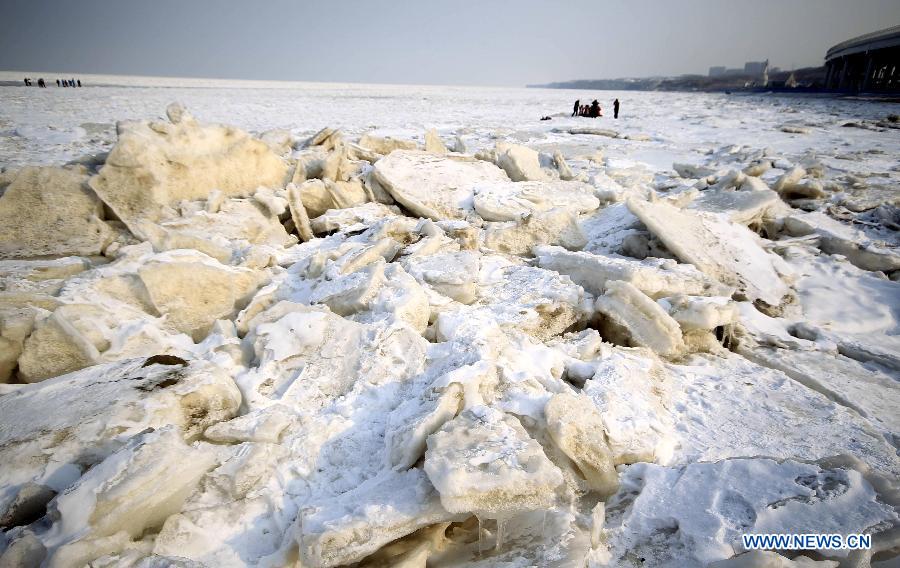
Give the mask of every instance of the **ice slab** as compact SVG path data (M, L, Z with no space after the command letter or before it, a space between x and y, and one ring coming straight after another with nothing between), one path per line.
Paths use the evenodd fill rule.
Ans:
M486 221L515 221L535 213L557 208L579 214L591 212L600 206L600 201L595 195L594 188L587 184L574 181L525 181L515 182L479 183L474 188L474 209Z
M789 290L777 271L772 256L760 246L759 237L746 228L719 216L682 210L662 201L653 202L633 200L628 200L628 207L651 231L665 243L666 247L683 261L691 263L708 276L734 287L750 300L761 300L772 306L778 306Z
M117 237L114 229L103 220L103 204L86 185L89 176L84 168L25 167L21 169L0 195L0 259L51 256L84 255L99 255Z
M315 567L328 568L362 560L386 544L428 525L460 519L443 507L439 496L422 470L412 469L402 473L389 473L365 483L356 489L326 503L311 507L303 513L297 536L304 562Z
M439 492L442 505L451 512L476 514L489 518L498 518L516 513L550 507L555 499L555 490L563 481L561 472L544 454L539 444L529 436L517 419L489 407L475 407L465 411L428 438L428 449L425 456L425 470Z
M671 411L673 404L673 382L667 371L653 355L645 350L617 348L596 363L592 377L584 384L583 393L591 399L601 414L606 435L616 464L632 463L641 461L667 463L671 458L678 440Z
M500 182L509 180L506 173L492 164L461 155L438 155L408 150L398 150L377 162L373 173L379 184L383 187L401 204L417 215L436 220L465 218L473 209L474 185L483 182Z
M601 333L615 342L635 347L646 347L665 357L674 357L682 353L685 348L679 324L658 304L634 286L627 282L613 280L606 282L606 292L596 300L595 308L602 316Z
M624 281L634 286L652 298L657 298L679 294L703 296L708 295L731 295L731 289L706 275L690 264L680 264L670 259L647 258L641 261L618 256L599 255L581 251L569 251L560 247L548 246L539 246L533 250L539 266L568 276L595 296L606 292L606 283L610 281Z
M136 236L146 235L142 224L156 222L162 218L165 208L180 200L205 199L215 188L227 196L250 196L260 186L283 187L289 166L263 142L234 127L200 124L187 114L169 122L128 121L117 124L118 139L99 174L90 180L90 186Z
M5 463L17 463L16 468L4 468L0 474L0 509L5 509L23 484L33 481L61 491L78 478L84 470L124 445L132 436L146 429L174 425L186 440L197 439L210 424L235 416L242 397L228 372L212 364L201 361L169 363L177 359L141 358L97 366L21 388L0 398L0 413L5 418L0 424L0 455Z

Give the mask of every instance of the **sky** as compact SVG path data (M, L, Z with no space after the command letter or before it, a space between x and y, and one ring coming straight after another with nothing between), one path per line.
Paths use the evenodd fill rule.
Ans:
M0 0L0 70L244 79L277 79L306 81L511 86L569 80L705 73L711 65L742 67L745 61L769 59L772 65L788 69L821 64L828 47L857 35L900 24L900 0L317 0Z

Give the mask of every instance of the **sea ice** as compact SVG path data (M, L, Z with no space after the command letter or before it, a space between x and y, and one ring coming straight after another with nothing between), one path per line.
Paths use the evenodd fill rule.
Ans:
M146 429L174 425L186 440L196 440L208 425L235 416L242 397L228 372L212 364L200 361L173 363L163 357L157 362L151 357L93 367L18 389L0 398L0 413L5 418L0 425L0 455L5 463L18 463L17 468L3 468L0 511L8 507L22 487L31 482L46 486L56 492L62 492L87 469L127 443L133 436Z
M283 187L288 170L287 164L264 143L233 127L200 124L187 114L171 114L170 123L143 121L122 122L117 125L118 139L99 175L91 179L90 186L135 235L145 236L144 225L164 219L165 208L183 199L203 199L215 188L227 196L249 196L260 186Z
M488 518L500 518L522 512L551 507L555 500L555 490L563 481L562 474L544 454L539 444L530 437L515 417L488 407L473 407L447 423L428 440L424 469L440 494L440 500L444 507L451 512L476 514Z
M549 178L542 170L537 152L525 146L502 142L497 144L495 151L496 155L495 163L505 171L513 182L536 181L541 181Z
M583 391L595 404L602 418L607 439L616 465L626 463L645 462L669 463L677 442L675 423L671 415L671 409L674 403L673 380L660 362L645 350L618 348L595 363L593 375L584 384Z
M534 249L538 264L543 268L567 275L575 282L594 295L603 294L606 290L606 283L610 281L620 281L629 283L654 299L678 294L699 295L730 295L732 289L705 275L690 264L680 264L670 259L656 259L650 258L640 261L624 257L595 254L586 252L568 251L560 247L548 246L541 246Z
M896 513L878 500L872 487L860 473L851 469L829 468L791 461L778 462L768 459L732 459L713 463L696 463L678 468L667 468L651 464L636 464L626 469L621 477L621 490L607 502L605 531L613 565L625 562L627 557L643 557L648 564L664 567L702 566L712 562L729 558L742 551L741 535L780 533L856 534L872 530L880 532L885 522L897 522ZM846 555L846 551L819 551L827 556Z
M573 181L525 181L521 182L482 183L475 186L474 201L475 211L486 221L515 221L536 213L556 208L570 211L576 214L591 212L600 206L600 201L594 194L594 190L590 185Z
M415 214L435 220L464 218L473 211L474 188L478 183L509 181L506 173L495 165L462 155L438 155L408 150L398 150L375 163L374 175L380 185L386 189L398 202Z
M663 202L638 201L633 199L628 202L629 209L683 261L691 263L707 275L728 285L737 287L739 292L750 300L761 300L771 306L778 306L789 290L776 269L772 256L763 249L757 236L745 228L717 215L691 212Z
M617 343L637 347L646 347L665 357L673 357L678 355L685 349L679 324L658 304L634 286L624 281L611 280L606 283L606 292L598 298L595 307L598 313L602 315L603 320L600 324L602 334Z
M868 238L861 232L845 225L819 212L805 213L797 213L786 217L784 223L785 229L791 236L804 236L814 234L819 237L819 247L826 253L843 255L855 265L864 270L890 272L900 269L900 253L893 249L887 248Z
M534 247L541 245L556 245L573 250L578 250L584 247L587 242L578 224L576 215L564 209L551 209L530 215L518 221L487 223L484 232L484 246L489 249L503 253L526 256L531 254Z
M589 398L566 393L561 393L553 396L548 402L544 409L548 430L553 440L568 457L572 459L586 479L590 488L604 496L613 494L618 486L618 475L614 467L613 458L604 430L602 418L597 408Z
M20 169L0 196L0 258L17 258L76 255L98 255L116 238L116 231L103 220L103 204L86 186L88 178L84 168L27 167Z
M321 106L334 86L177 89L211 123L197 121L179 104L167 108L168 121L115 121L160 110L173 89L105 86L104 105L85 104L93 89L37 98L18 88L0 87L0 181L0 368L0 566L123 567L432 566L805 566L855 565L896 555L896 495L900 353L900 265L896 265L896 132L875 124L889 108L872 101L629 92L620 134L581 118L553 115L553 127L520 109L554 103L545 91L489 90L346 85L339 105ZM814 560L741 549L741 532L872 532L873 551L810 553Z

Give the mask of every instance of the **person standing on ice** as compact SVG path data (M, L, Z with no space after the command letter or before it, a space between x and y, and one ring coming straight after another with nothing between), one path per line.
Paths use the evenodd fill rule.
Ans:
M575 101L572 115L573 117L579 114L580 106L580 99Z
M598 101L595 99L591 104L589 111L589 116L593 118L602 116L601 109Z
M620 104L618 99L616 98L614 101L613 105L614 113L614 118L617 119L618 117Z

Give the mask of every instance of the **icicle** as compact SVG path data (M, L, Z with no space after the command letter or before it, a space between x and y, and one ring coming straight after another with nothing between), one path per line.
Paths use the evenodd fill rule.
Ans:
M482 540L483 536L482 520L480 516L476 515L476 517L478 520L478 543L477 550L479 559L482 554Z
M546 539L546 526L547 512L546 508L543 512L541 527L541 539L544 540Z
M495 551L499 551L502 545L503 534L507 520L504 518L497 518L497 524L495 542Z

